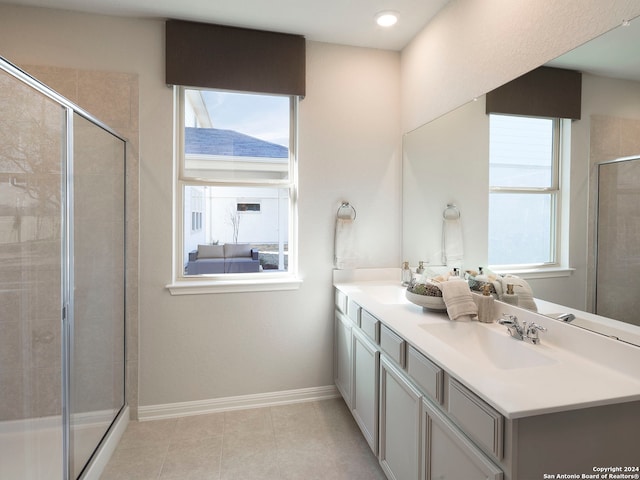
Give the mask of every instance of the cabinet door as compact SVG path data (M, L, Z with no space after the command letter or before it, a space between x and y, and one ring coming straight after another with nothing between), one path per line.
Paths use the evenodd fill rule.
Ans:
M502 480L504 473L449 420L429 401L423 399L423 432L424 456L422 460L423 469L422 480Z
M338 311L335 311L335 318L334 343L334 379L336 386L340 392L348 406L351 407L351 383L352 357L351 353L352 343L352 324L350 320Z
M376 346L361 332L357 329L353 329L353 342L352 347L353 361L352 384L352 413L364 436L374 453L378 454L379 375L380 353Z
M379 457L383 469L390 480L418 480L420 471L421 417L421 394L389 360L382 354L380 362L380 450Z

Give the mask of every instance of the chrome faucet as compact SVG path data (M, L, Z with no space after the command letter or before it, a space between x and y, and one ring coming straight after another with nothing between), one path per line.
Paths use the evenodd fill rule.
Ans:
M558 320L568 323L572 321L576 318L574 314L570 313L566 313L558 316L555 318Z
M544 332L547 329L533 322L529 323L525 322L520 323L515 315L507 314L503 314L503 318L499 319L498 323L507 327L510 336L519 340L527 341L536 345L540 343L539 334L540 331Z
M499 323L506 326L510 335L516 339L523 340L524 328L519 322L515 315L507 314L503 314L503 318L499 319L498 322Z

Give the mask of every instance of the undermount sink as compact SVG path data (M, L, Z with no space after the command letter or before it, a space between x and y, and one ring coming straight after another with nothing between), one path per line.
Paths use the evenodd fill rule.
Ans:
M506 329L500 330L483 325L477 322L467 322L463 323L449 322L440 324L421 324L421 328L472 360L489 362L496 368L505 370L530 368L554 364L555 360L536 350L538 347L510 337Z

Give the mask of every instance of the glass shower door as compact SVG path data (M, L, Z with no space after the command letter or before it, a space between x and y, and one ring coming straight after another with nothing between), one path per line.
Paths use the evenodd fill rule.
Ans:
M72 267L73 302L70 384L70 440L72 479L79 476L112 423L125 404L125 333L124 329L125 287L124 242L125 142L78 114L73 114L73 190Z
M637 313L640 308L640 240L640 157L631 157L598 164L598 205L596 271L596 313L605 316L631 324L640 325L640 318Z
M65 108L40 92L0 69L0 479L63 479L63 424L61 335L63 230L65 142Z

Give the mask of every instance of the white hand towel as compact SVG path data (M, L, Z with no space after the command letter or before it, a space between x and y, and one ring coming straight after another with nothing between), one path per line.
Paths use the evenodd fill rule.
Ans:
M461 279L452 279L438 284L442 292L444 302L447 308L447 312L451 320L471 320L471 316L476 316L478 312L477 306L473 299L472 295L467 282Z
M334 244L334 265L336 269L352 269L356 267L357 263L357 258L355 250L355 238L354 219L350 218L337 218L336 222Z
M443 219L442 245L443 253L443 263L449 267L461 267L463 263L463 248L462 227L460 217L453 219L447 218Z

